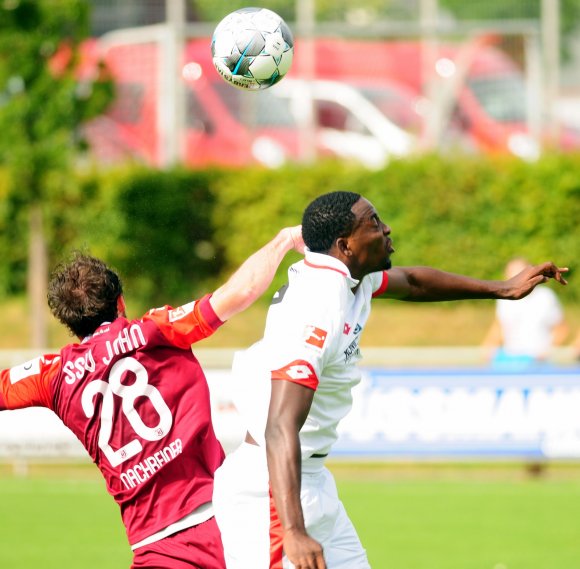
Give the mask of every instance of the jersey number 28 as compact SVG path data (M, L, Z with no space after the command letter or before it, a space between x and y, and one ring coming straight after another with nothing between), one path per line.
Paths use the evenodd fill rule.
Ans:
M156 388L148 383L148 373L144 366L132 357L126 357L116 362L111 369L108 383L102 380L95 380L89 383L83 391L81 401L83 409L87 418L92 418L95 412L94 397L100 393L103 398L101 412L98 445L114 468L123 462L136 455L142 450L142 444L138 439L134 439L115 451L109 443L113 428L114 410L114 394L122 399L122 410L136 434L147 441L154 441L163 438L169 431L173 422L171 411ZM140 397L147 397L160 418L157 425L150 427L144 423L135 406L135 400ZM132 372L136 380L130 385L125 385L120 382L126 372Z

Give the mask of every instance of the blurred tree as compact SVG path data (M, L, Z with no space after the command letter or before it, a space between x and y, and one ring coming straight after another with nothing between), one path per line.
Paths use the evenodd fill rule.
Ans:
M59 198L69 185L76 152L83 144L78 127L86 120L102 112L112 97L112 85L102 67L92 68L92 77L84 77L80 67L79 45L88 33L89 12L87 0L4 0L0 5L0 136L0 164L6 167L10 175L7 202L26 204L28 232L27 291L30 304L32 331L31 345L37 349L46 345L46 287L48 267L45 232L52 211L59 208ZM14 249L21 248L23 227L18 226L21 220L11 219L16 228ZM15 266L23 260L12 257Z

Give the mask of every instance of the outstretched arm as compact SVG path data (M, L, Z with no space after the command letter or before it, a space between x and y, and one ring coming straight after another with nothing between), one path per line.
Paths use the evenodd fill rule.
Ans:
M321 545L309 536L306 531L300 498L301 478L301 457L299 432L308 414L314 394L312 389L288 381L274 380L272 384L272 392L267 425L265 434L268 465L271 489L277 511L283 530L283 546L286 555L297 569L326 569Z
M408 301L424 302L429 301L442 301L472 299L505 299L516 300L527 296L537 285L545 282L552 278L564 285L568 284L562 275L569 269L558 267L550 262L528 267L512 278L504 281L482 280L442 271L428 267L396 267L389 270L389 284L382 296Z
M301 253L304 253L304 245L301 234L301 225L282 229L275 238L248 258L228 280L228 281L214 292L210 300L213 309L220 320L225 321L247 308L257 300L266 290L270 284L282 260L288 251L294 249Z

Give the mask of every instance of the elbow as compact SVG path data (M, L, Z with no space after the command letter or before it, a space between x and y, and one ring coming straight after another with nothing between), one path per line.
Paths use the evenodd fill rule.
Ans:
M251 306L257 299L260 295L258 290L254 286L250 285L241 290L237 292L237 312L241 312Z
M284 430L281 425L277 422L273 421L268 421L265 431L265 440L266 452L269 457L273 451L282 448L285 439L285 435Z

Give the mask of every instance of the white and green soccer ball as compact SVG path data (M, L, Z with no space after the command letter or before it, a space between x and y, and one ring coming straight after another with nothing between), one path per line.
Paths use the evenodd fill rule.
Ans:
M214 66L222 78L233 86L249 90L259 90L268 88L280 81L290 69L293 57L293 38L289 27L279 15L269 9L248 7L234 11L225 17L217 26L212 37L211 48Z

